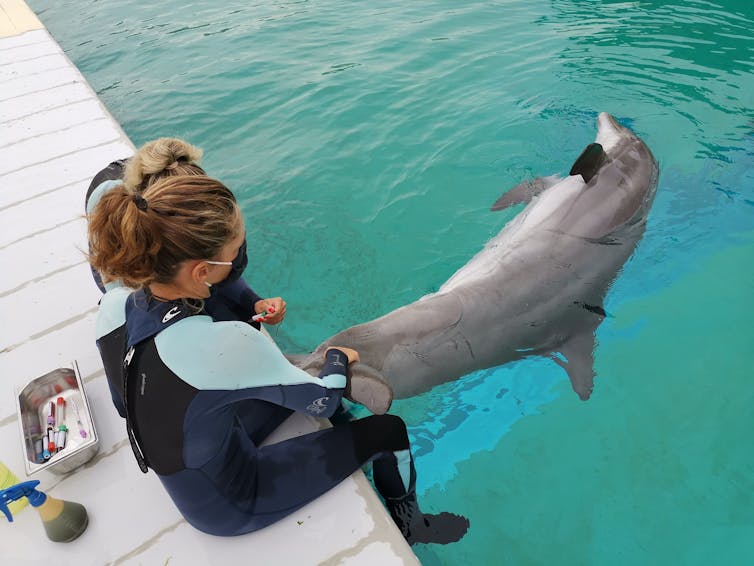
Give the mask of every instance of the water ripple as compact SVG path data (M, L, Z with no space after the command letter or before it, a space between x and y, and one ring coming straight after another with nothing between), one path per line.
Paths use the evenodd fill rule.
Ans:
M247 218L253 284L258 291L285 294L293 324L285 324L276 338L284 348L301 352L346 326L373 318L436 289L516 213L488 213L489 205L522 178L568 172L574 158L593 137L596 113L608 110L646 139L661 163L660 185L644 238L606 301L611 312L673 284L698 267L704 257L754 230L754 6L735 0L661 0L619 1L547 0L384 2L194 1L190 10L176 2L28 0L137 145L162 135L180 135L205 148L204 167L236 190ZM424 423L415 430L418 447L433 469L427 480L444 486L455 473L456 458L475 458L522 416L514 389L474 378L406 402L406 417ZM542 369L526 362L502 373L520 377L521 402L539 398L529 377ZM722 275L718 287L704 288L705 297L726 296L727 284ZM492 522L472 521L480 540L489 536ZM461 397L461 413L444 404L449 392ZM605 359L613 352L609 335L598 346ZM663 313L652 313L641 324L651 327ZM694 296L681 310L691 308L700 300ZM491 494L491 504L508 505ZM320 316L324 304L331 316Z

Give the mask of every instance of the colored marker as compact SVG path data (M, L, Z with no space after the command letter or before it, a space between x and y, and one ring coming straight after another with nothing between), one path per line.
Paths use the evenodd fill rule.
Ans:
M50 454L54 454L56 451L55 437L56 433L53 429L48 429L47 445L47 449Z
M57 451L63 450L66 444L67 430L68 430L66 425L60 425L56 437L56 441Z
M262 319L275 312L275 308L271 305L269 308L261 313L255 315L250 319L254 322L260 321Z
M39 438L34 441L34 450L37 462L40 463L44 462L44 450L42 438ZM48 457L49 459L49 452Z
M56 422L59 426L65 423L65 400L62 396L57 398Z

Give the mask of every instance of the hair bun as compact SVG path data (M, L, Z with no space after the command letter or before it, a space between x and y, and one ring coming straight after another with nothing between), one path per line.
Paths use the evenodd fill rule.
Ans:
M159 138L143 145L128 162L124 170L124 183L127 188L140 192L146 189L149 185L163 177L179 174L204 175L204 172L198 164L202 154L200 149L178 138Z

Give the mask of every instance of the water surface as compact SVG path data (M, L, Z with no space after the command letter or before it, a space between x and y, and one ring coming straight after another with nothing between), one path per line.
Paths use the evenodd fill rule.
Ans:
M159 136L179 135L204 148L206 170L227 182L241 198L248 226L251 262L247 278L262 294L283 294L290 311L276 338L286 351L306 351L342 328L380 315L436 289L517 212L490 213L489 205L523 177L564 172L595 134L596 113L608 110L644 138L661 163L660 185L645 235L605 301L610 316L598 330L596 391L588 402L579 402L562 370L549 360L533 359L475 374L394 406L410 425L419 471L419 490L427 509L460 511L471 519L471 532L457 545L415 547L423 564L745 564L754 556L754 455L751 448L754 350L754 111L754 4L736 1L656 1L512 0L497 2L231 2L29 1L137 145Z

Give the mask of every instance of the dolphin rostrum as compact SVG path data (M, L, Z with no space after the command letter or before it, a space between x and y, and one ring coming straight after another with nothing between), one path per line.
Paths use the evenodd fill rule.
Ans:
M588 145L565 178L552 176L521 183L502 196L491 209L499 210L524 201L529 204L437 291L370 322L348 328L323 343L310 356L296 359L297 365L309 371L320 369L323 349L336 345L351 347L360 353L361 363L352 367L354 375L382 377L392 388L396 399L416 395L473 371L536 355L549 357L566 370L575 392L585 401L593 389L595 331L606 315L602 304L607 291L642 236L658 181L658 164L647 146L634 134L606 113L599 113L596 142Z

